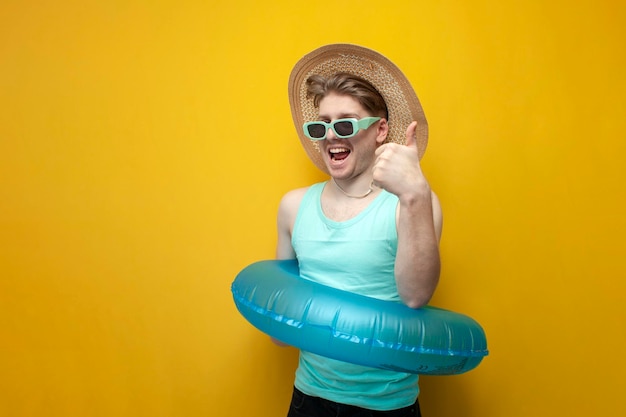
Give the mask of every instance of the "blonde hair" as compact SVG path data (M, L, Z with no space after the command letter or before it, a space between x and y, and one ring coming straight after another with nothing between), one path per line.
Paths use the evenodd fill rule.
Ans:
M373 115L383 117L388 120L388 112L386 103L380 93L367 81L357 76L343 72L339 72L327 78L320 75L313 75L308 78L306 82L307 90L307 98L313 98L313 103L315 107L319 107L320 101L327 95L332 92L342 95L346 95L354 98L367 110Z

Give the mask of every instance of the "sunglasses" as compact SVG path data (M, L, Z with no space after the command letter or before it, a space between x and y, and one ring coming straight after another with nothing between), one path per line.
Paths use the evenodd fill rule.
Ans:
M349 118L339 119L329 123L321 121L306 122L303 126L304 132L307 137L312 140L321 140L326 139L329 127L338 138L345 139L355 136L360 130L369 128L374 123L381 119L381 117L366 117L361 119Z

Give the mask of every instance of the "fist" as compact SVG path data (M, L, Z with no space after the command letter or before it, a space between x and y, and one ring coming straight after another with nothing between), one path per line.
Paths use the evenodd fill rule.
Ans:
M414 120L408 127L406 131L406 141L405 145L390 143L383 144L377 149L375 154L376 158L373 168L373 184L400 197L409 194L419 192L422 186L428 188L428 184L421 170L415 134L417 124Z

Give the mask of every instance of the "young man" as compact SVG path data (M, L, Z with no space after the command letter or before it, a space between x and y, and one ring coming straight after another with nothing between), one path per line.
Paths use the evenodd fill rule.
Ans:
M378 53L355 45L338 44L322 47L303 57L295 66L290 78L289 90L293 118L306 151L316 165L331 177L328 181L288 192L281 201L278 216L277 259L298 259L301 276L326 285L380 299L401 302L415 309L427 304L436 288L440 271L439 246L442 224L441 206L421 171L419 161L427 144L427 125L420 104L410 84L396 66ZM302 351L296 375L294 393L288 416L293 417L368 415L419 416L417 375L365 367L338 361Z

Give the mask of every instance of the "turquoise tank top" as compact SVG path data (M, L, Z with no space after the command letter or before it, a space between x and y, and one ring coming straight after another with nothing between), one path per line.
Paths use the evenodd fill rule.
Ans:
M295 222L292 238L292 244L299 264L301 276L325 285L383 300L401 302L395 282L394 267L397 248L396 212L398 201L396 196L383 190L365 209L354 218L341 222L332 221L324 215L321 204L321 194L327 182L311 185L302 199ZM360 366L323 357L301 350L295 382L295 387L306 394L345 404L353 405L374 410L391 410L410 406L414 403L419 392L417 375Z

